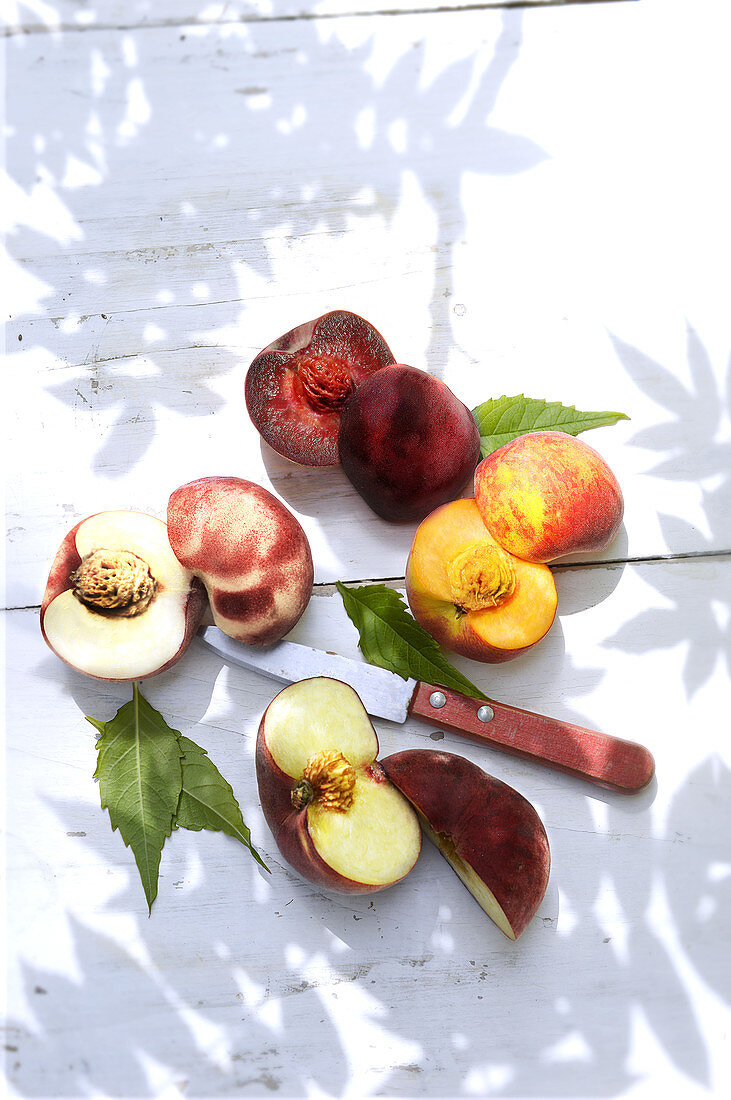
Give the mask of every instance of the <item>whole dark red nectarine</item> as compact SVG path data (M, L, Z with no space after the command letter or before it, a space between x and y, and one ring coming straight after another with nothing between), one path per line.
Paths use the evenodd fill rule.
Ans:
M459 495L473 474L480 452L479 431L470 410L458 399L445 383L426 372L404 364L383 367L364 381L350 398L343 410L338 437L338 450L344 472L371 509L383 518L393 522L411 522L420 520L439 505Z

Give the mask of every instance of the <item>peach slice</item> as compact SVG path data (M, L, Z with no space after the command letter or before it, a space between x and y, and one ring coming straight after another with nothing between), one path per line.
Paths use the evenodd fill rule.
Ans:
M416 808L424 831L448 861L485 912L510 939L517 940L535 915L545 894L550 872L550 850L545 828L533 806L513 788L486 773L472 762L458 755L432 750L413 749L387 756L381 763L385 774Z
M334 465L338 463L337 437L342 409L352 393L369 374L396 361L384 339L371 324L355 314L340 310L327 313L312 321L298 326L273 342L257 355L248 369L245 385L245 400L251 420L268 445L285 457L302 465Z
M602 457L586 443L561 431L525 433L484 458L475 471L475 500L485 524L502 547L517 556L533 562L547 562L571 553L597 551L605 548L615 538L623 519L623 497L616 478Z
M444 647L472 659L490 663L502 662L518 656L543 638L554 621L557 603L555 583L548 566L524 561L504 551L487 530L473 499L462 499L442 505L425 518L416 531L406 567L406 589L409 605L414 618Z
M40 617L43 636L52 650L65 662L82 673L103 680L127 681L144 679L168 669L182 656L197 630L206 606L205 591L193 575L179 563L170 546L165 522L147 514L125 511L100 512L78 523L65 538L53 562L43 598Z
M256 748L256 766L259 794L264 816L284 858L300 875L321 887L343 893L362 893L380 890L402 879L414 866L421 849L421 833L416 815L410 804L388 780L377 762L378 738L358 694L346 683L325 677L316 677L292 684L272 699L260 723Z
M216 476L199 479L181 486L170 495L167 514L170 543L179 561L203 582L207 591L215 624L228 636L252 645L269 645L283 637L298 621L309 601L313 586L313 561L307 536L296 517L271 493L256 483L232 476Z
M453 393L445 383L425 372L404 364L396 364L382 369L363 382L345 406L340 423L338 445L342 467L350 481L374 512L392 522L417 522L439 505L459 495L471 478L479 458L480 444L479 430L470 411Z

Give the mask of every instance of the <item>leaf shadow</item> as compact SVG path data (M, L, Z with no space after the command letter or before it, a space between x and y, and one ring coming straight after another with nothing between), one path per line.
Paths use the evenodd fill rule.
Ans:
M731 511L731 442L724 440L724 411L731 416L731 359L726 373L725 392L718 380L708 351L690 322L686 323L686 355L689 382L685 385L672 370L610 333L617 356L637 386L668 413L668 421L635 433L628 442L657 457L646 472L653 477L694 486L700 494L700 504L709 532L705 536L697 527L677 517L659 513L661 532L670 553L682 554L688 545L696 546L705 570L719 572L719 584L704 586L701 605L696 594L691 600L683 587L683 563L670 562L664 571L647 571L646 578L664 600L666 607L642 611L604 643L615 648L669 648L683 643L687 650L683 673L684 684L691 697L709 680L718 661L724 661L731 672L731 593L720 572L728 552L724 540ZM704 439L704 446L699 448L696 440Z
M143 461L168 412L204 417L222 409L217 384L246 364L224 334L243 324L252 305L241 297L241 277L248 271L266 282L273 274L272 247L285 237L302 240L310 234L344 235L351 220L376 212L389 221L402 199L405 176L417 178L437 221L431 308L433 324L430 370L443 370L450 336L451 251L465 231L459 193L465 173L508 174L529 171L546 156L530 139L497 130L488 122L500 89L520 51L522 13L507 9L492 53L482 46L429 79L426 33L394 63L381 84L369 71L373 38L353 47L319 36L315 20L301 19L294 26L263 20L222 30L214 26L128 29L116 39L66 29L42 36L13 35L8 40L9 81L17 90L9 105L8 165L12 179L25 197L37 197L38 214L8 233L9 254L38 288L38 308L12 318L22 340L11 357L41 349L55 363L46 389L60 403L92 418L99 443L93 464L97 473L118 479ZM145 211L120 217L139 171L144 171ZM64 95L43 74L60 66L72 73ZM160 170L153 166L174 133L178 160ZM208 167L192 180L175 172L176 164L204 160ZM187 348L179 345L180 323L199 334ZM372 136L366 139L359 128L364 113L372 119ZM212 76L200 72L201 51L212 58ZM337 93L344 71L351 87L347 98ZM181 387L181 356L190 358ZM210 110L210 95L226 110ZM287 168L294 163L302 167L295 178ZM404 138L393 143L395 126ZM22 94L32 78L33 94Z

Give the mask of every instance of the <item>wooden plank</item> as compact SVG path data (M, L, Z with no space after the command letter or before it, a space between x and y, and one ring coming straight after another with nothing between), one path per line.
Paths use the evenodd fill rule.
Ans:
M727 880L731 760L722 714L729 694L720 621L711 629L717 593L731 591L731 560L720 559L566 570L560 574L561 625L527 658L496 669L461 662L486 689L509 702L644 741L657 757L657 783L640 796L613 795L418 723L377 723L382 752L434 746L461 753L519 790L535 804L548 830L553 858L550 887L537 917L516 945L494 928L434 849L426 847L413 874L392 890L356 899L311 889L284 865L261 817L253 770L253 739L260 715L276 687L252 674L225 669L209 652L195 646L175 669L145 684L143 691L177 728L203 745L231 783L272 873L265 877L236 843L216 834L176 833L163 852L159 894L150 919L130 852L110 828L93 781L94 732L82 716L111 717L130 689L82 679L44 649L34 612L8 613L7 876L10 962L6 1074L18 1095L202 1095L303 1095L315 1084L327 1095L455 1096L510 1087L516 1095L591 1095L598 1088L654 1100L659 1083L684 1095L726 1095L730 1085L726 1038L729 936ZM315 599L296 633L302 641L355 654L356 639L337 595Z
M371 513L339 472L295 467L261 445L242 404L244 371L254 352L291 326L332 308L349 308L366 316L383 332L398 358L441 375L470 407L505 392L557 399L587 409L618 408L633 419L587 437L617 471L626 496L625 528L607 556L619 558L720 551L731 546L727 429L722 413L727 371L727 165L709 135L729 76L717 35L677 14L662 21L668 48L655 58L650 98L645 58L656 51L656 24L644 4L591 4L536 11L468 11L376 21L365 17L202 28L188 35L171 28L8 39L8 165L15 225L8 237L8 346L17 412L8 429L16 473L8 491L8 605L37 605L57 543L73 521L106 507L132 507L162 515L171 489L201 474L238 473L272 487L302 519L315 550L318 581L402 576L413 528L386 524ZM673 43L704 78L679 89ZM687 197L702 179L705 201L687 217Z

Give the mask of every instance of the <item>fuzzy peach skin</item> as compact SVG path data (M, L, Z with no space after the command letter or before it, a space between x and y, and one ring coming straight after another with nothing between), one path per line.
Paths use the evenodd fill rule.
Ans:
M168 504L168 528L171 546L181 563L200 578L206 588L215 625L231 637L251 645L267 645L278 641L295 625L308 604L313 589L313 561L307 536L295 516L271 493L256 483L232 476L213 476L188 483L173 491Z
M497 545L482 521L474 499L469 498L450 502L433 511L417 528L406 567L406 589L409 606L417 622L445 648L472 659L488 663L499 663L515 658L542 639L551 627L556 613L557 595L552 574L546 565L529 563L508 554ZM496 566L503 571L503 576L493 577Z
M618 533L623 517L623 498L619 484L606 462L595 450L581 440L562 432L547 431L525 434L509 442L483 459L475 473L475 500L485 524L499 544L518 557L534 562L547 562L568 554L601 550L608 546Z
M65 537L52 564L41 606L40 619L42 633L48 645L62 660L80 672L101 680L118 681L140 680L165 671L183 655L200 624L207 602L203 586L178 562L169 545L165 522L140 512L110 511L96 514L78 523ZM80 566L99 551L132 553L148 566L157 586L154 597L145 610L130 618L113 609L96 608L79 597L74 577Z

